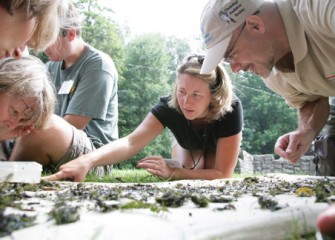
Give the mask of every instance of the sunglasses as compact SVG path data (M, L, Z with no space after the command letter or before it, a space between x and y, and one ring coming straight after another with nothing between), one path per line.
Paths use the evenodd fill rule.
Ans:
M204 56L202 55L192 54L194 55L191 55L186 58L186 62L188 62L194 59L195 58L197 59L198 63L200 63L202 65L204 60Z

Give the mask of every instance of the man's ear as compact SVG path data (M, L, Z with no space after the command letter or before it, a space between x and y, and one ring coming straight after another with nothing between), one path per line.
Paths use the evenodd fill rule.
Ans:
M76 29L75 28L71 28L67 30L67 34L70 41L74 40L76 37Z
M265 31L265 26L264 22L259 16L255 15L251 15L246 18L246 28L249 30L254 31L258 31L260 33L264 33Z

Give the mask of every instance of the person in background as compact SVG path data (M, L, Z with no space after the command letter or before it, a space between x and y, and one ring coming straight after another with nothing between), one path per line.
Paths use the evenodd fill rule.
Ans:
M66 24L60 31L56 42L45 50L45 54L49 57L51 61L47 62L47 68L51 75L58 95L58 106L56 113L78 129L84 130L90 138L96 149L118 138L118 100L117 85L118 75L112 59L106 54L93 48L84 41L81 36L81 22L79 13L73 4L70 4L66 17Z
M0 50L0 58L12 56L17 59L21 58L23 53L26 49L27 46L37 51L43 50L51 43L55 40L59 32L59 29L62 24L62 13L68 8L67 1L63 0L12 0L10 1L0 1Z
M89 139L83 131L78 130L67 122L53 113L56 99L54 89L49 74L44 65L38 58L31 56L24 56L20 59L16 59L12 57L0 59L0 125L1 155L1 160L18 161L35 161L43 165L44 170L48 170L52 173L57 171L60 165L91 151L95 149ZM8 139L15 139L13 146L9 149L5 142Z
M320 1L304 0L290 0L276 1L252 0L248 1L238 0L210 0L204 8L201 18L201 29L207 49L205 60L201 72L205 74L213 70L221 60L229 64L233 72L244 71L250 71L261 76L268 87L283 97L290 106L297 108L299 117L297 129L278 138L275 147L275 152L281 157L295 164L307 152L311 144L329 119L327 126L329 138L334 132L334 115L330 114L335 112L335 105L329 103L330 98L335 97L335 67L334 63L335 55L335 1L329 0ZM335 158L325 156L321 162L317 172L320 175L335 175ZM321 147L334 153L327 152L328 156L335 156L334 151L335 137L333 137ZM332 219L327 222L331 224L335 222L334 206L323 215L320 215L322 220L327 213L332 213ZM326 221L320 220L320 230Z
M243 120L242 105L238 98L234 95L231 80L220 64L212 72L205 74L199 74L203 59L203 55L191 55L186 57L177 70L177 83L171 96L162 97L138 127L129 135L106 145L88 154L82 156L60 167L60 171L56 174L45 177L45 180L73 179L75 181L82 181L91 167L118 163L126 160L137 154L163 131L165 127L169 128L175 137L172 152L172 159L167 160L160 156L150 156L139 161L137 167L146 168L149 173L165 179L207 179L230 178L236 165L242 137L242 130Z

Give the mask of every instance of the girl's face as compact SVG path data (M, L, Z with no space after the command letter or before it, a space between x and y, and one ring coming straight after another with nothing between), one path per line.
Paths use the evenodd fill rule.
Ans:
M4 94L0 94L0 133L7 132L16 128L20 126L28 126L32 124L30 120L34 112L33 105L34 107L34 98L22 98L8 95Z
M25 48L28 42L33 35L36 23L36 18L27 19L25 12L15 12L13 16L8 13L4 8L0 6L0 58L12 56L18 59L20 59Z
M186 119L191 120L204 118L209 110L209 105L212 99L211 97L211 93L209 89L209 84L202 79L191 75L186 73L180 75L178 80L177 93L177 97L178 103Z

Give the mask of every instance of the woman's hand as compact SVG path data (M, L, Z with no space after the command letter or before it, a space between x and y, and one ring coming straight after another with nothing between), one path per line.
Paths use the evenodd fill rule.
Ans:
M29 134L35 130L34 126L32 125L28 125L26 126L20 126L7 132L2 133L0 137L1 140L14 139L18 137L24 136Z
M160 177L164 179L169 179L173 177L173 174L176 170L176 168L173 168L169 167L165 160L160 156L149 156L151 157L147 157L140 160L137 165L138 168L146 168L148 172L152 174L153 175Z

